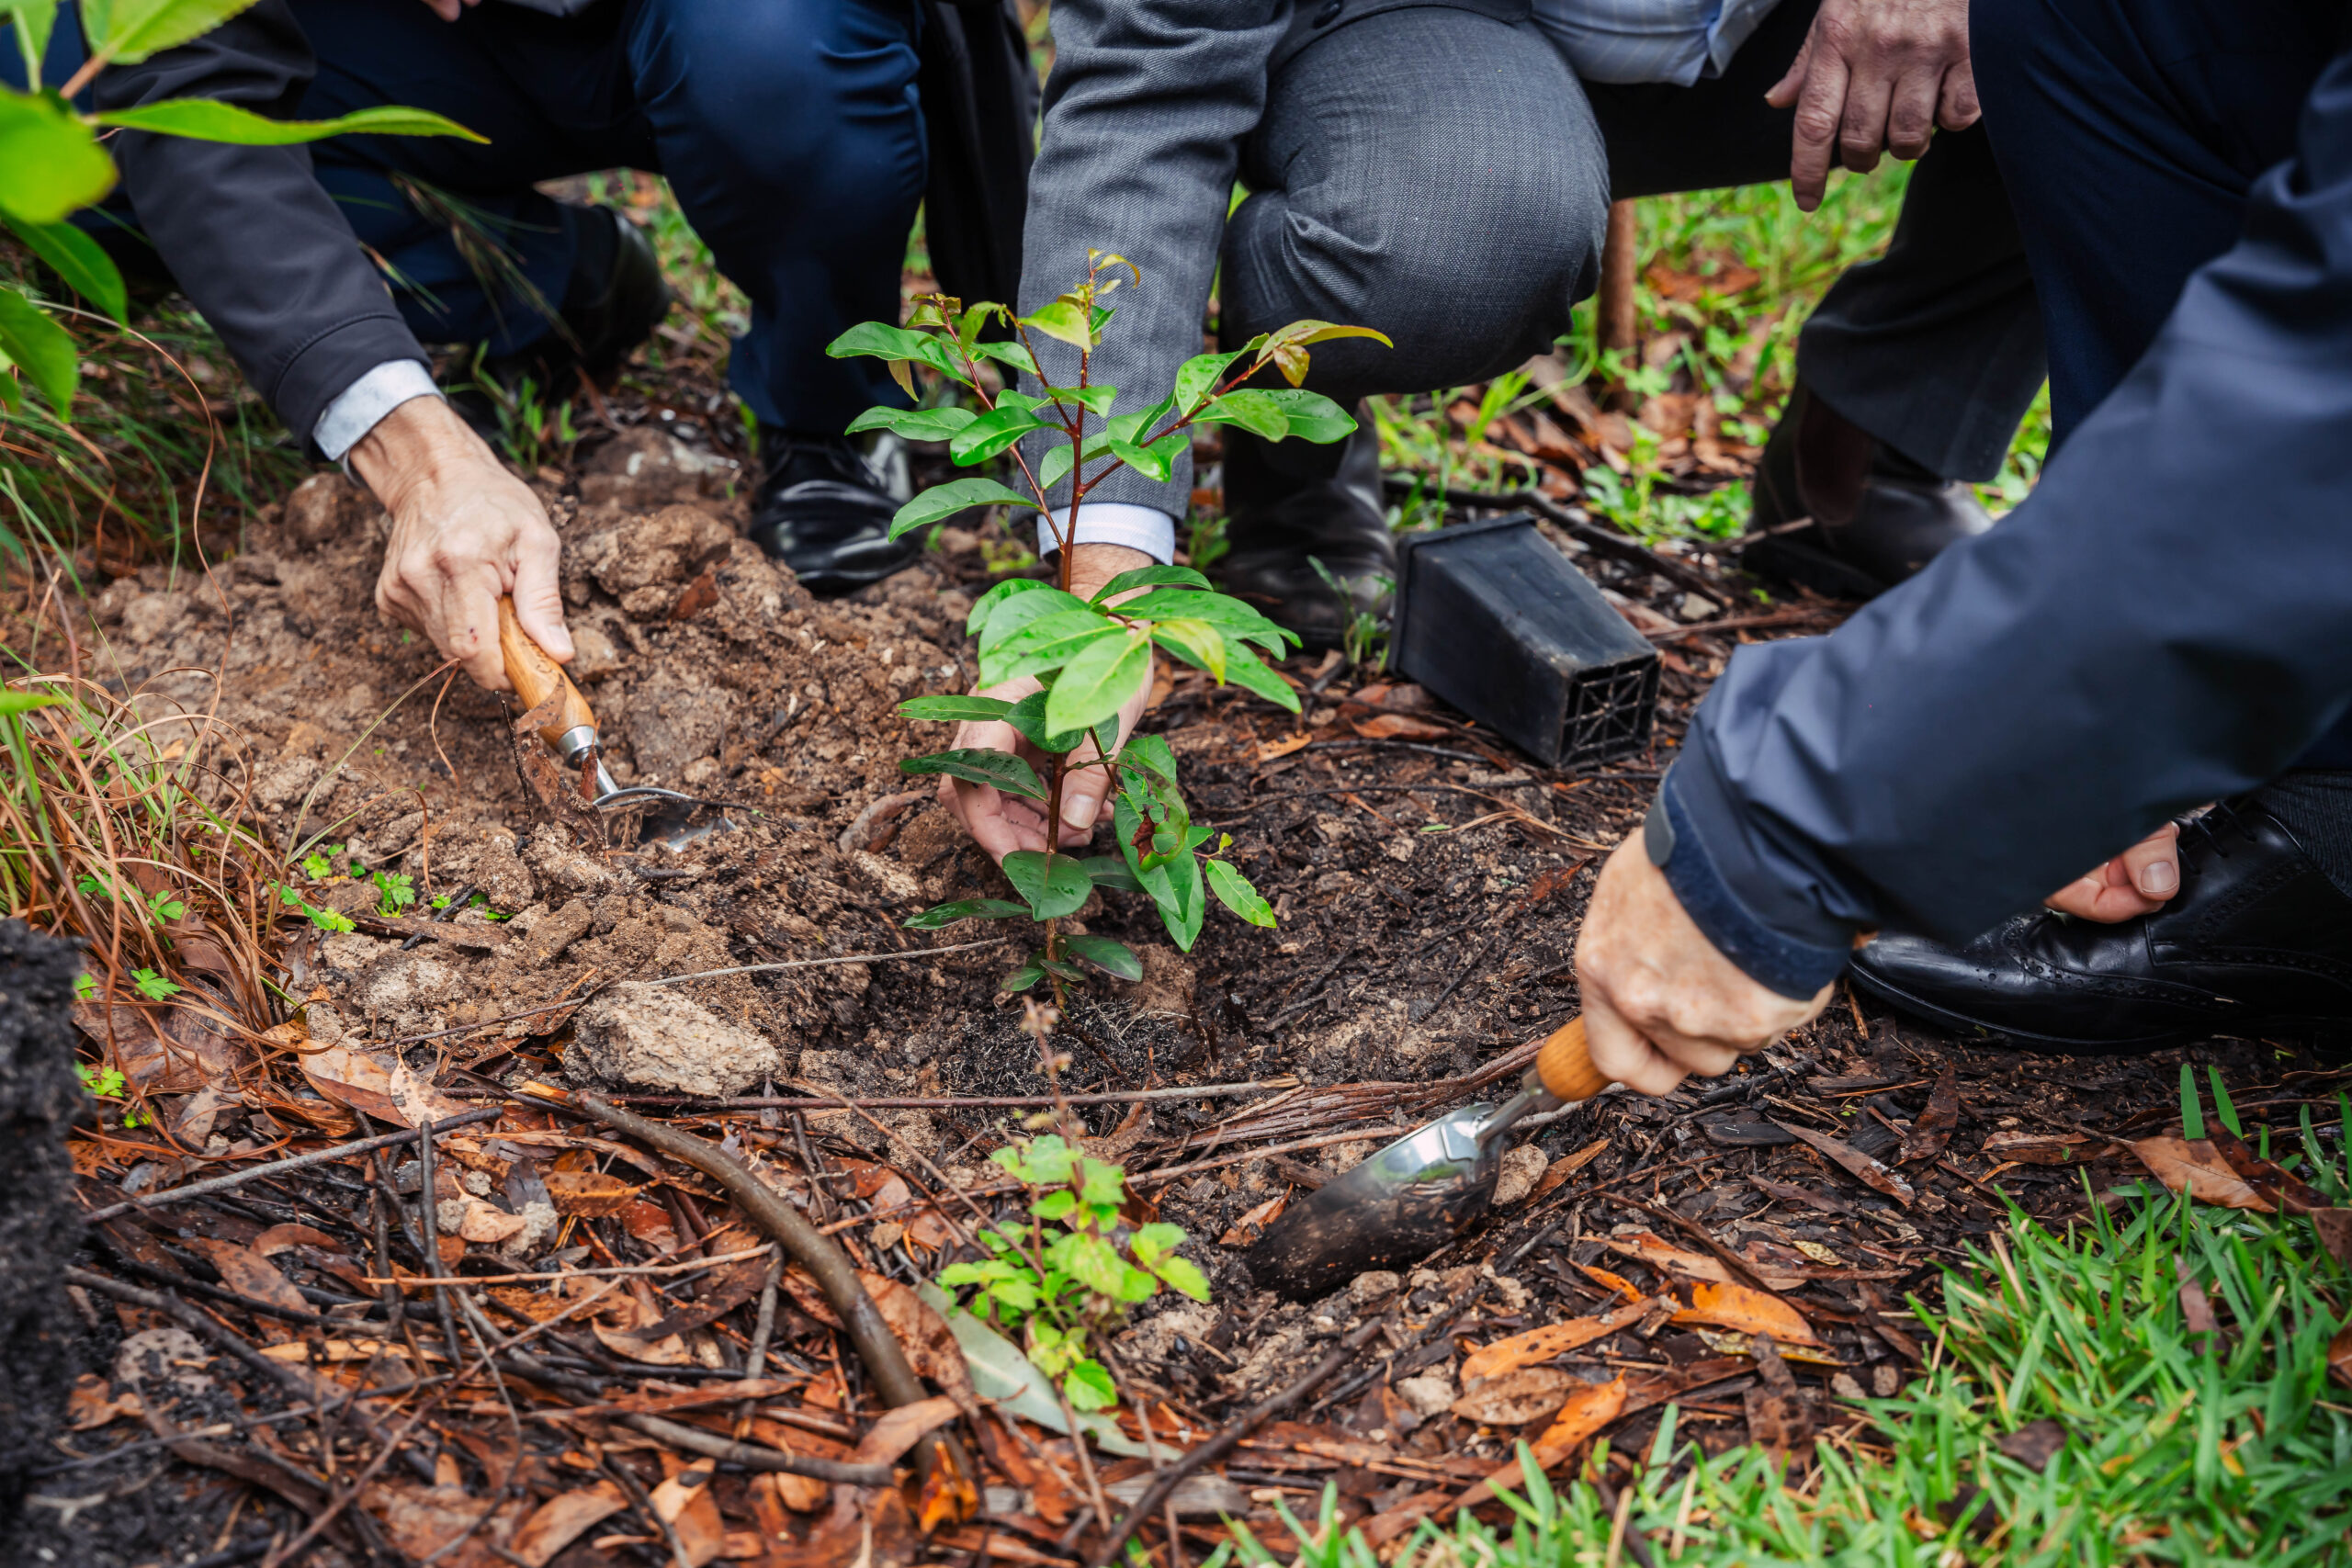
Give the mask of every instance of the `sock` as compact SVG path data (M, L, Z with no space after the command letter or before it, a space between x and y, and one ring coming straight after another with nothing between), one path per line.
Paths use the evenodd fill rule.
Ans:
M2283 823L2338 890L2352 897L2352 771L2301 769L2285 773L2256 793L2255 801Z

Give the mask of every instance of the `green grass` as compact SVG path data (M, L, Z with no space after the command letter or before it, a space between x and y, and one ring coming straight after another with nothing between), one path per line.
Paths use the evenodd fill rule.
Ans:
M2270 1218L2197 1207L2159 1195L2056 1235L2021 1215L1965 1269L1947 1270L1940 1310L1917 1304L1932 1369L1895 1399L1864 1401L1875 1426L1856 1440L1818 1443L1811 1480L1791 1486L1765 1452L1742 1447L1709 1459L1677 1435L1672 1411L1629 1481L1630 1522L1660 1563L2011 1564L2261 1562L2274 1566L2352 1560L2352 1393L2329 1382L2327 1346L2345 1323L2352 1277L2327 1258L2306 1218ZM1515 1517L1507 1532L1464 1518L1445 1532L1425 1525L1408 1555L1418 1568L1468 1562L1517 1568L1601 1562L1613 1517L1583 1480L1555 1489L1540 1477L1509 1503ZM2040 1418L2058 1421L2071 1438L2041 1474L1999 1451L2000 1438ZM1371 1568L1363 1540L1330 1530L1328 1512L1300 1568ZM2307 1179L2343 1202L2346 1176L2307 1125L2300 1159ZM2181 1269L2205 1291L2222 1332L2192 1334L2181 1301ZM1245 1542L1241 1562L1272 1560Z

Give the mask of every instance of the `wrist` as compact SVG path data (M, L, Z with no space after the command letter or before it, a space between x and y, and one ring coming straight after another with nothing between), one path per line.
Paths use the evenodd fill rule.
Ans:
M1120 545L1099 543L1080 543L1071 548L1070 591L1086 599L1121 573L1154 564L1154 558L1143 551Z
M348 450L349 466L387 510L398 516L407 500L447 482L461 470L471 476L468 482L478 483L482 464L505 473L479 436L442 399L420 398L404 402L390 412Z

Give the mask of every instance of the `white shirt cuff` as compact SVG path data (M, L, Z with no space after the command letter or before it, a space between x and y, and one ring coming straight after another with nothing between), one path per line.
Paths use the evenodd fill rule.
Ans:
M1074 544L1113 544L1139 550L1163 564L1172 561L1175 544L1175 519L1156 508L1134 503L1110 502L1080 503L1078 507ZM1043 557L1056 552L1059 531L1069 525L1066 515L1057 515L1050 525L1042 514L1037 519L1038 554Z
M345 389L323 412L313 429L312 439L328 460L338 461L382 419L399 406L419 397L441 397L428 368L417 360L404 358L379 363Z

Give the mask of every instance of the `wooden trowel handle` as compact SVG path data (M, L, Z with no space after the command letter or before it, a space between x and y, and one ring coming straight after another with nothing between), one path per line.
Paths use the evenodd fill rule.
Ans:
M552 748L567 731L584 726L593 729L596 721L592 709L562 669L520 626L512 596L502 596L498 603L500 645L505 673L526 711L538 705L553 693L560 695L557 718L538 732Z
M1577 1102L1590 1099L1607 1087L1611 1081L1596 1068L1589 1055L1583 1019L1578 1015L1544 1040L1535 1064L1536 1074L1545 1090L1565 1102Z

